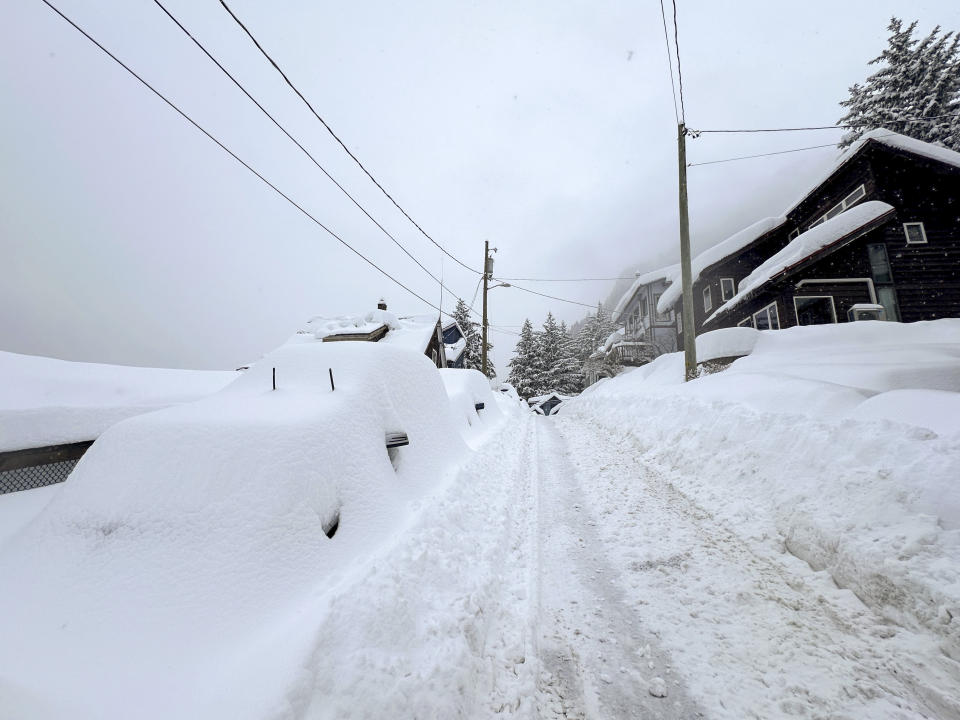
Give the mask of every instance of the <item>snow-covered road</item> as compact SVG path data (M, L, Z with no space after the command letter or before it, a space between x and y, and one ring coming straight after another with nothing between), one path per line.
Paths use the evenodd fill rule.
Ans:
M320 619L293 685L273 717L317 718L380 717L453 718L716 718L721 719L806 717L840 719L960 718L956 695L960 666L938 650L937 639L888 623L860 602L858 598L786 551L781 537L747 538L678 490L660 467L646 464L634 440L617 436L578 417L540 418L526 415L512 417L440 493L424 501L419 520L378 557L366 560L357 576L304 613Z
M623 573L600 530L597 509L583 489L564 442L551 419L538 418L536 438L536 491L538 495L538 603L535 609L539 647L538 718L691 718L700 716L657 638L644 621L644 604L631 601Z
M645 633L659 639L673 659L672 683L688 684L691 695L707 718L829 717L834 718L960 718L956 694L960 666L939 651L936 639L892 625L869 610L851 591L839 589L826 572L816 572L787 552L781 538L744 538L675 488L660 468L645 464L643 451L630 437L620 437L580 419L561 417L542 421L541 438L559 431L565 442L553 444L567 449L584 494L572 510L584 516L584 541L596 546L597 576L618 586L593 598L606 596L595 612L636 619L640 632L619 638L626 646L616 652L625 671L611 673L601 655L580 653L584 676L606 672L616 684L634 684L639 676L648 677L646 650L637 653ZM594 717L646 717L612 703ZM656 667L668 662L651 649Z

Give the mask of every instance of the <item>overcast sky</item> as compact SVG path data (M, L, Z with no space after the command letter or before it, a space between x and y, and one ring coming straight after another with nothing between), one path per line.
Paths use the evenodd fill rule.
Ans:
M322 2L229 0L231 6L352 151L433 238L473 268L481 267L484 239L497 247L495 274L506 277L609 277L678 261L676 128L659 1ZM37 0L2 3L0 17L0 349L78 360L167 367L233 368L277 346L310 316L365 312L382 296L400 314L430 310L370 267L270 190ZM913 3L868 0L843 3L677 2L686 121L694 129L823 125L836 122L848 87L871 71L866 63L884 48L890 15L919 20L924 34L937 24L960 30L960 5L954 0ZM440 303L440 289L268 121L150 0L109 1L53 0L61 9L233 150L353 246L429 301ZM167 6L381 224L461 297L471 300L479 277L448 260L385 199L302 105L215 0L164 0ZM696 253L765 215L777 215L812 184L836 154L829 149L689 169L692 242ZM688 160L695 162L830 143L841 133L825 131L737 136L712 135L689 141ZM527 317L540 324L548 310L571 324L587 309L502 288L490 293L491 322L516 327ZM612 282L520 284L591 305L608 296ZM496 363L503 372L516 338L494 333Z

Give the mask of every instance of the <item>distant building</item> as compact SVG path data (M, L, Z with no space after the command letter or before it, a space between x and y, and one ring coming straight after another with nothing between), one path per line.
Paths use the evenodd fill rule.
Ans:
M449 320L441 329L443 342L445 350L446 367L463 369L465 366L466 352L466 337L459 325L455 320Z
M351 341L380 342L405 347L424 354L439 368L447 368L447 353L443 339L441 323L439 317L428 315L398 317L386 310L386 303L381 300L377 309L362 316L339 316L335 317L315 316L308 321L305 328L299 331L297 335L313 335L315 339L325 342L336 342Z

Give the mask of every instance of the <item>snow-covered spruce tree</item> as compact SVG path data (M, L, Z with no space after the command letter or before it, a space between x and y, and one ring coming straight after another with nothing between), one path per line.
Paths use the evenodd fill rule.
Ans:
M464 367L468 369L481 369L481 338L479 325L471 319L469 307L462 299L458 299L452 314L453 319L457 322L463 333L466 344L464 354Z
M850 88L850 97L840 103L848 112L839 122L852 128L841 140L840 147L847 147L868 131L881 127L925 141L941 144L960 151L960 73L960 42L954 32L942 34L939 26L921 41L912 37L917 25L916 20L904 29L901 19L893 17L889 25L888 47L870 63L880 65L879 69L867 78L863 85L856 84Z
M559 390L560 374L560 366L562 353L563 339L560 328L551 312L549 312L541 330L537 335L537 357L535 362L533 375L534 385L537 389L537 395Z
M482 369L482 327L471 319L469 306L462 300L458 298L452 317L458 324L463 332L466 343L464 355L464 367L468 369L475 369L479 371ZM496 375L495 367L490 355L493 345L488 339L487 346L488 357L487 364L487 377L493 379Z
M526 400L535 395L532 379L534 361L536 354L536 345L537 341L530 320L526 319L521 329L520 338L516 346L515 356L508 364L510 371L508 380L516 389L519 395Z
M577 356L577 347L575 342L568 332L565 323L561 323L560 330L562 339L561 352L557 375L558 379L556 388L561 394L574 395L582 391L584 379L581 371L582 365Z
M578 360L582 363L596 350L597 346L596 340L597 332L597 320L596 315L590 314L586 318L575 340Z

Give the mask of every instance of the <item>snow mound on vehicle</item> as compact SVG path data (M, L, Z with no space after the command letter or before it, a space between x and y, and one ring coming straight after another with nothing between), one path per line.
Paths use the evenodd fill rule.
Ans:
M296 648L271 655L273 631L301 616L303 606L349 574L358 562L414 520L419 499L441 487L467 449L455 430L443 384L427 357L372 342L289 344L270 354L226 390L198 402L134 418L115 425L97 440L44 512L0 548L0 706L23 717L182 717L185 706L198 717L238 717L256 714L251 707L231 707L222 690L254 666L261 698L279 697L296 672ZM399 449L394 469L385 447L385 432L406 431L410 444ZM340 523L333 539L326 535L336 518ZM330 389L330 368L337 389Z

